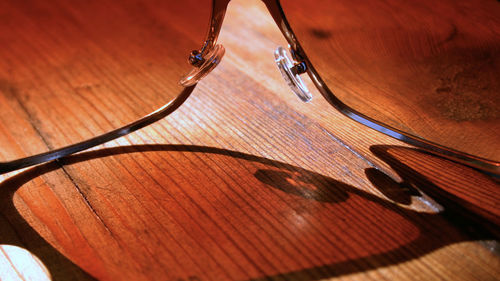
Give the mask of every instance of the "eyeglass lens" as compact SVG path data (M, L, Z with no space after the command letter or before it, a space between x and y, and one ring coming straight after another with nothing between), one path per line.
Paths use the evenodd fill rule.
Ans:
M130 123L168 103L182 91L179 81L191 68L187 60L191 51L201 47L208 29L211 1L187 0L180 1L168 0L98 0L54 1L29 0L25 1L0 1L0 92L0 147L12 146L16 142L18 150L0 151L0 161L7 161L43 152L88 139Z
M281 0L286 17L311 63L331 91L343 102L356 111L399 130L450 148L495 161L500 161L500 78L500 4L496 1L416 1L404 4L397 1L335 1L319 0L311 2L292 0Z

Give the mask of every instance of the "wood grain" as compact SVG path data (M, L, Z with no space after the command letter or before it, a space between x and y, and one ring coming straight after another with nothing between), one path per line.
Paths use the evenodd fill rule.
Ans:
M310 60L327 85L336 96L350 107L372 118L400 130L450 148L495 161L500 161L500 83L498 77L500 70L500 4L493 0L447 1L420 1L414 3L388 0L364 1L335 1L321 0L304 5L303 1L283 0L283 8L292 27Z
M24 1L3 1L0 5L3 14L0 18L0 58L0 110L3 122L1 143L19 143L18 149L0 153L1 161L12 160L82 141L132 122L168 103L183 90L178 80L192 68L186 62L192 49L199 49L203 42L209 19L209 2L195 10L198 1L169 2L163 1L144 1L128 0L118 3L114 1L55 1L50 3L38 0ZM25 147L24 142L24 133L17 128L22 128L40 136L45 145ZM18 124L26 119L32 124Z
M313 90L315 98L308 104L301 103L286 86L274 64L272 52L278 44L285 45L277 28L261 3L254 1L235 1L230 4L220 39L228 51L220 65L198 85L190 99L175 113L154 125L87 152L33 168L0 176L0 275L2 280L36 276L39 280L48 275L54 280L288 280L340 279L345 280L495 280L500 272L500 260L498 251L500 187L493 179L472 169L421 152L355 123L334 110ZM6 132L2 137L2 154L21 153L46 145L35 128L37 124L14 108L2 115L2 126L19 126L28 129L16 133L25 140L22 146ZM119 82L133 85L135 80L130 77L114 77Z

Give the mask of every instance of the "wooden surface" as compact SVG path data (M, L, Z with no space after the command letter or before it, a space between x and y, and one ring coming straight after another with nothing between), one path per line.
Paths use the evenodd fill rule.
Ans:
M81 0L70 2L63 0L46 1L40 0L0 1L0 90L0 111L2 122L0 126L0 146L10 146L11 149L0 152L1 161L16 159L79 142L128 124L159 108L177 96L183 88L178 82L192 67L186 61L191 50L199 48L205 37L205 31L210 11L209 7L191 8L200 1L195 0L175 1L150 0L146 1L126 0L118 2L111 0ZM191 18L182 16L186 10L190 11ZM27 141L33 145L26 146Z
M332 92L347 105L363 114L397 129L456 150L499 162L500 156L500 78L500 2L493 0L454 0L406 2L387 0L360 1L354 0L316 0L313 5L305 5L301 0L284 0L283 8L290 23L309 59Z
M3 281L24 278L63 280L144 280L310 280L323 279L366 280L497 280L500 272L499 217L500 187L492 179L469 168L423 153L359 125L334 110L313 90L314 100L306 105L297 99L286 86L274 64L272 53L276 46L285 44L276 26L260 4L254 1L234 1L229 8L219 41L226 47L226 56L216 70L200 83L189 100L174 114L152 126L87 152L33 168L0 176L0 276ZM17 143L7 144L2 145L2 152L19 148ZM40 145L40 141L29 141L25 146ZM26 139L37 138L27 131Z

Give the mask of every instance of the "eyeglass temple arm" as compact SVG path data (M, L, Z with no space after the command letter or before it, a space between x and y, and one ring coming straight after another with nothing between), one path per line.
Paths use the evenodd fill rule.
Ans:
M185 102L195 88L196 84L192 86L184 88L182 92L173 100L157 110L136 121L122 127L96 137L71 145L47 152L7 162L0 162L0 174L6 173L39 164L54 160L82 151L110 141L140 129L153 123L165 117L176 110L178 108Z

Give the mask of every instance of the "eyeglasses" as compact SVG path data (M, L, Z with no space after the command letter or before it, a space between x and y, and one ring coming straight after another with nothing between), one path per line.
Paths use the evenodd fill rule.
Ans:
M216 67L224 54L224 48L216 43L229 0L142 1L77 1L54 3L35 1L0 2L0 45L0 143L18 143L16 151L0 151L0 174L49 161L99 145L144 127L172 113L187 99L199 80ZM495 2L418 1L411 8L381 1L357 3L350 1L331 1L263 0L289 44L291 59L285 49L280 47L275 52L276 63L292 91L303 101L311 100L311 95L301 78L306 72L329 103L349 117L371 128L428 151L493 174L500 174L500 112L499 78L500 47L500 5ZM126 82L120 83L119 77L127 77Z

